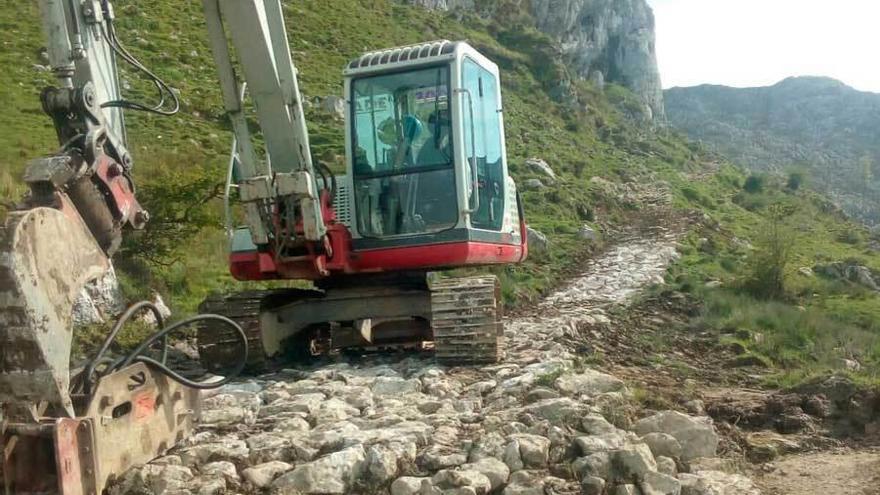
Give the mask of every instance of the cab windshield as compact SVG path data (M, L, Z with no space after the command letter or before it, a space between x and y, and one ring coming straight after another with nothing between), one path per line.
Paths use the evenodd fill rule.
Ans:
M431 68L355 79L352 84L353 144L353 164L358 232L364 237L376 237L433 232L453 228L459 219L455 184L450 103L449 66Z

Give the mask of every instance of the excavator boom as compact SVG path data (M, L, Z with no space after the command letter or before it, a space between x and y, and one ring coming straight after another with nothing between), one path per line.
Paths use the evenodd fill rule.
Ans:
M247 220L254 244L265 245L286 236L297 237L295 228L282 235L276 221L279 215L281 226L301 222L303 240L310 242L323 242L326 231L310 148L307 128L297 80L297 71L292 61L280 0L203 0L212 51L217 68L225 106L232 123L237 143L240 178L239 195L247 210ZM265 147L265 157L258 157L245 117L245 104L232 61L233 52L239 54L238 59L251 96Z

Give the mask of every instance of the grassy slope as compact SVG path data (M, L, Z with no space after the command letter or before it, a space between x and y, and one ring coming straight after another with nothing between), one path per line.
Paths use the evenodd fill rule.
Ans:
M583 84L577 88L578 105L562 106L548 95L563 70L545 36L510 22L491 23L473 18L456 19L387 0L313 0L284 3L303 94L308 98L342 93L340 72L345 61L365 50L439 38L468 39L502 66L507 138L511 167L518 182L535 176L522 165L526 157L539 156L548 161L562 178L554 187L524 193L528 221L551 238L549 251L535 254L524 265L499 269L509 301L531 297L555 285L585 248L575 234L582 223L622 224L637 207L606 196L590 178L596 175L612 181L669 182L677 208L699 210L722 225L723 230L695 233L685 247L685 257L676 269L681 285L699 287L707 279L722 279L734 284L744 270L746 252L729 239L752 239L763 226L763 212L746 210L733 202L744 177L730 166L715 175L703 173L704 153L672 134L643 131L620 115L633 98L624 89L611 86L603 94ZM229 140L198 2L153 1L119 4L119 33L142 60L182 91L183 110L170 119L134 114L129 115L130 146L138 162L136 174L147 195L159 184L192 182L208 176L220 182ZM0 25L7 34L0 56L0 85L8 89L7 110L0 115L0 199L13 199L22 191L16 180L25 162L56 147L51 126L39 109L38 92L49 80L48 73L35 70L42 39L33 2L18 2L11 8L0 11ZM147 286L162 291L178 313L190 313L209 290L237 287L226 274L225 244L219 228L218 205L211 203L212 225L191 238L182 238L177 253L141 270L130 270L124 280L131 294L141 294ZM821 210L821 201L807 194L785 196L800 212L789 220L801 230L794 269L822 259L863 258L867 264L880 270L880 258L866 253L863 244L838 243L839 231L853 228ZM859 294L817 279L801 280L794 275L796 300L783 305L786 312L799 303L823 317L843 317L844 323L875 341L879 302L876 295ZM332 161L342 153L342 126L313 109L309 111L314 155ZM709 291L706 324L720 326L724 317L711 303L724 295ZM132 94L148 94L131 74L122 75L133 87ZM702 236L709 236L718 247L710 251L697 247ZM808 362L801 351L798 367Z

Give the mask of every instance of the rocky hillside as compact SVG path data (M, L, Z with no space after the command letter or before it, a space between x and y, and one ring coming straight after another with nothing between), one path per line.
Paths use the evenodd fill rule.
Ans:
M831 194L849 213L872 224L880 223L880 94L860 92L838 81L826 78L802 77L787 79L771 87L739 89L720 86L703 86L668 90L665 95L669 122L693 139L701 141L734 160L755 170L786 173L793 170L807 171L811 185Z
M647 121L664 122L665 116L662 89L655 52L655 28L653 12L645 0L549 0L482 2L471 0L408 0L412 3L432 9L472 12L501 21L510 21L511 11L526 14L518 21L532 24L556 43L568 67L577 78L591 81L600 86L606 81L622 85L638 95L646 105L642 114Z

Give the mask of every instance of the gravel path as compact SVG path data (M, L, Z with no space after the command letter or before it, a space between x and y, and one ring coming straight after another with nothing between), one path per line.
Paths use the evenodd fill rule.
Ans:
M748 479L711 469L718 438L710 419L666 411L632 424L623 418L632 397L623 380L588 367L566 343L582 322L609 322L609 309L625 304L644 287L661 282L667 267L676 257L676 234L661 230L622 241L595 259L586 262L583 273L539 305L531 315L507 319L508 355L503 365L451 368L435 365L430 355L377 356L345 361L329 361L310 369L285 370L228 386L207 398L200 431L170 454L130 473L113 488L113 493L199 494L244 493L317 494L368 493L541 495L553 493L626 494L745 495L759 493Z

